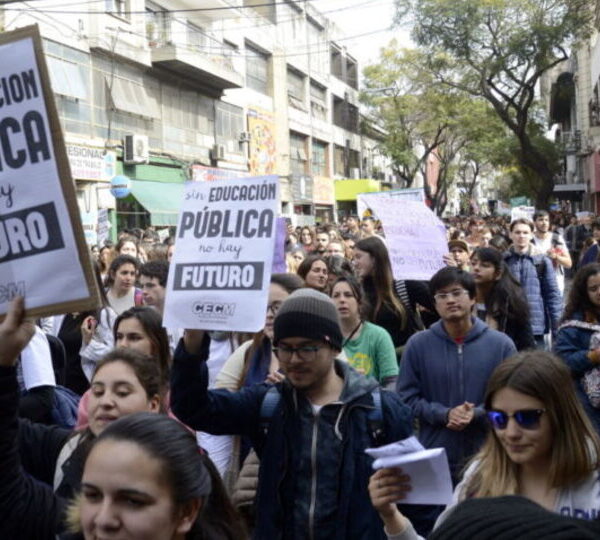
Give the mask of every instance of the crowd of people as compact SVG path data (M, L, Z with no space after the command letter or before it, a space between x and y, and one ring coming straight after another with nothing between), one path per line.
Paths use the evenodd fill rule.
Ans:
M304 539L410 540L420 538L599 538L600 530L600 221L538 210L531 219L490 216L446 219L448 249L441 268L427 282L394 278L384 231L374 217L347 216L339 225L289 227L285 245L286 272L271 274L264 328L255 334L162 327L169 264L176 248L171 236L162 242L154 229L123 231L115 243L91 249L102 305L92 312L62 314L33 321L25 318L23 298L16 298L0 327L0 538L21 539ZM414 482L401 468L374 469L365 449L402 440L415 434L425 448L445 448L454 490L449 506L403 504Z

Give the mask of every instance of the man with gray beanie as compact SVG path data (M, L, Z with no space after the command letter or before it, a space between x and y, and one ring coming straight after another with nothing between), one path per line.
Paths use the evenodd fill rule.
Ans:
M336 358L342 347L343 339L335 306L330 297L311 289L299 289L286 299L275 317L273 347L285 380L275 385L259 384L234 392L223 390L207 390L208 376L206 360L209 339L206 334L201 341L192 333L187 334L175 353L171 382L171 404L173 412L186 424L194 429L216 434L235 434L249 437L260 459L259 483L256 504L257 520L254 539L385 539L382 522L370 503L367 486L371 471L371 459L363 452L366 448L407 438L412 432L410 412L394 393L379 389L376 380L366 378Z

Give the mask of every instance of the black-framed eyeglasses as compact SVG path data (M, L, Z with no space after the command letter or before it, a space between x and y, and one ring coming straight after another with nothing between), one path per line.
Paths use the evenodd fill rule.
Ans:
M270 310L273 316L276 316L278 312L281 307L283 302L279 301L275 301L270 304L267 305L267 314Z
M272 348L274 353L280 361L285 362L290 361L295 353L300 360L305 361L313 361L316 357L317 352L324 346L320 345L306 345L298 347L292 347L285 345L278 345L280 346Z
M513 418L522 429L533 430L539 428L541 417L546 410L544 409L522 409L511 414L498 410L491 410L487 411L487 417L493 428L500 430L506 429L509 419Z

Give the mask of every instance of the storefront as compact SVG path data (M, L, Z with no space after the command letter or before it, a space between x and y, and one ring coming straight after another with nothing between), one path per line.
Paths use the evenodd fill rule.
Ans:
M356 199L358 194L363 193L377 192L381 191L381 182L370 179L359 179L355 180L335 180L335 198L337 205L339 219L340 218L357 213Z
M106 151L101 141L85 139L79 139L67 137L65 144L72 176L75 182L76 194L82 223L87 244L91 246L98 243L98 230L99 211L113 209L115 208L114 198L109 196L110 179L116 174L117 166L117 159L115 151Z
M116 224L117 230L137 228L144 229L150 226L158 228L176 226L183 194L184 183L186 179L185 172L181 162L164 158L152 158L151 163L128 166L119 162L118 173L128 177L131 181L131 191L130 195L117 201L117 219Z
M292 220L292 224L296 226L313 225L315 220L313 205L313 177L308 175L298 175L292 174L290 178L291 191L293 199L294 208Z

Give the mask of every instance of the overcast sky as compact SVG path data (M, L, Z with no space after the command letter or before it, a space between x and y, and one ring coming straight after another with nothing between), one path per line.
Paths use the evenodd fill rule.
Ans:
M349 51L359 62L361 72L365 65L378 61L380 47L387 45L391 39L395 37L403 44L408 46L410 42L408 32L398 29L385 31L391 24L394 14L394 0L319 0L312 3L322 12L330 11L327 16L337 23L349 36L357 36L361 34L369 34L344 41Z

